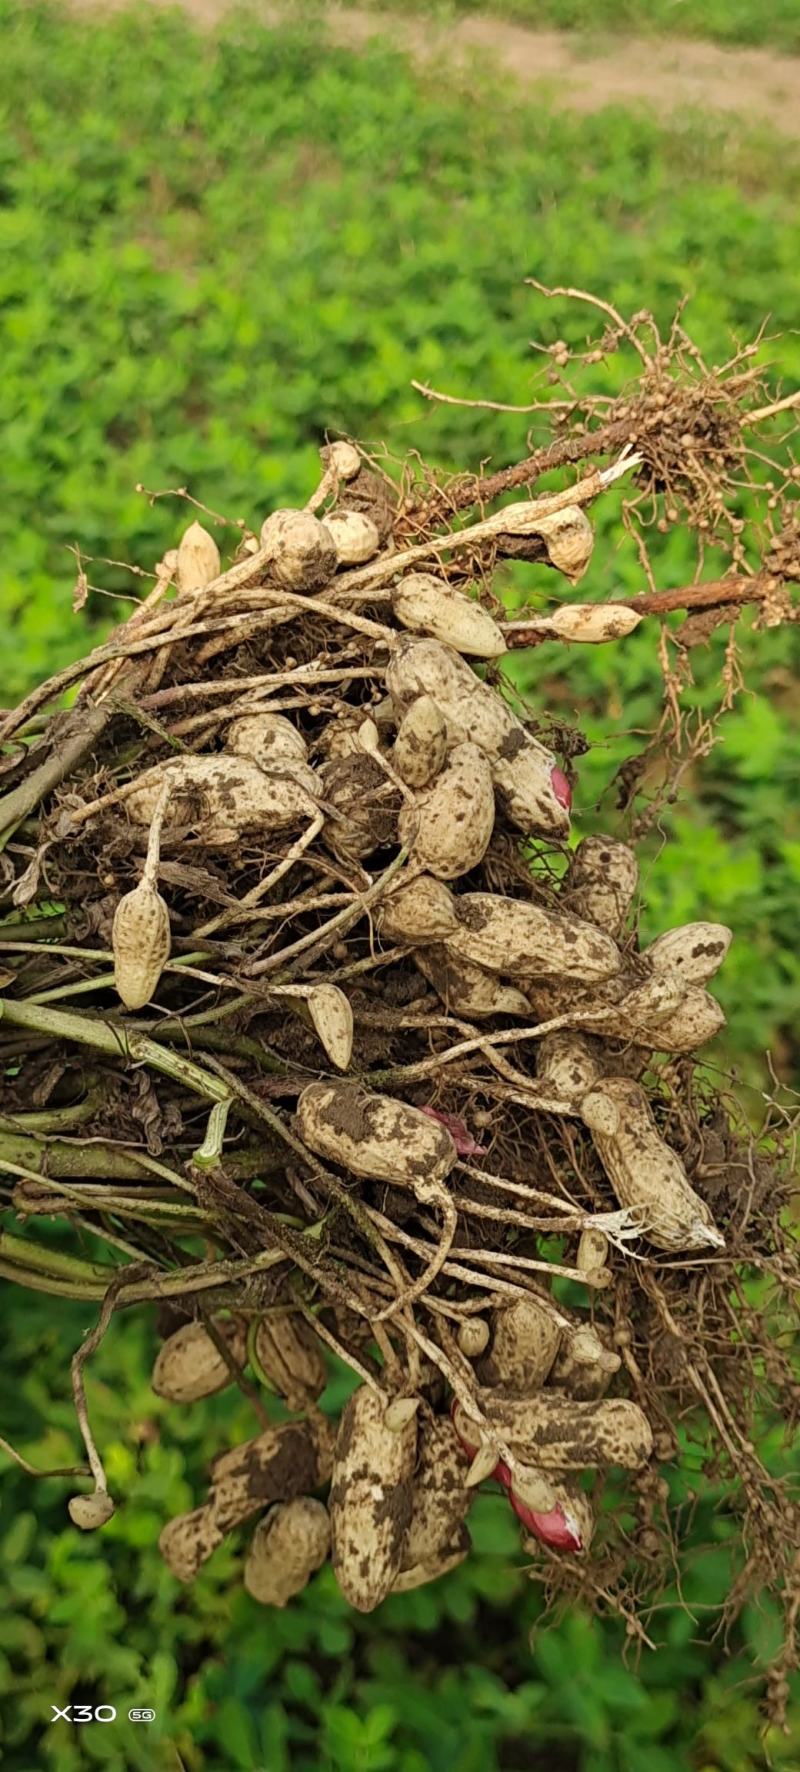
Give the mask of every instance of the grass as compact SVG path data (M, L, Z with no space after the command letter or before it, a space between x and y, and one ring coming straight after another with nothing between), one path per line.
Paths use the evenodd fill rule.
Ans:
M131 13L86 27L63 12L0 2L0 320L3 501L0 510L0 608L6 701L107 630L118 594L140 588L112 560L153 561L186 521L180 500L148 499L133 489L187 485L215 508L257 520L270 508L308 495L326 428L416 449L451 467L512 460L525 448L525 418L423 404L410 386L412 376L463 395L524 402L534 362L530 338L581 337L584 319L534 300L524 276L589 285L630 308L647 303L665 320L685 293L696 338L713 360L770 315L787 384L800 378L796 325L797 158L791 146L737 139L698 118L668 132L618 112L593 120L525 106L490 81L417 74L387 47L356 57L326 49L319 31L231 23L217 42L194 34L182 16ZM750 1673L767 1659L775 1621L753 1607L729 1646L707 1640L708 1620L736 1568L736 1523L704 1484L692 1563L657 1624L659 1653L627 1666L616 1627L572 1617L543 1634L538 1593L508 1567L508 1520L491 1499L481 1504L476 1535L481 1555L438 1588L392 1601L371 1621L345 1615L323 1574L300 1607L268 1621L232 1582L232 1554L224 1550L185 1599L154 1551L163 1517L187 1506L218 1431L244 1434L250 1423L228 1402L169 1417L146 1384L150 1326L118 1322L90 1379L90 1405L117 1492L132 1496L98 1543L64 1528L65 1485L9 1475L0 1562L0 1692L6 1705L3 1771L140 1768L216 1772L238 1767L297 1772L515 1772L552 1763L575 1772L759 1772L767 1749L780 1772L798 1764L799 1740L763 1741ZM648 884L647 930L697 914L729 917L738 934L723 984L731 1026L724 1059L760 1079L759 1051L771 1040L787 1075L795 1055L792 1013L800 977L794 942L800 861L798 709L790 697L796 630L744 636L745 661L763 693L739 697L718 748L688 781ZM580 828L615 823L613 774L633 744L628 732L658 717L660 686L649 639L638 633L624 646L580 657L543 647L525 667L538 706L586 724L595 746L581 765ZM68 1463L75 1455L66 1354L86 1329L85 1312L7 1295L5 1432L37 1463ZM155 1729L47 1727L49 1703L154 1704ZM586 594L640 585L635 558L611 549L604 518ZM88 619L70 614L74 542L94 557ZM722 654L717 640L695 657L697 703L716 696ZM682 583L688 562L678 541L660 562L664 583ZM552 588L534 567L517 576L516 591L539 602Z
M800 53L800 20L795 0L774 0L769 7L759 8L750 0L709 0L701 7L688 0L443 0L427 10L445 18L460 14L494 14L537 30L557 29L579 33L593 41L622 36L681 36L711 41L730 46L739 45L770 47L791 55Z

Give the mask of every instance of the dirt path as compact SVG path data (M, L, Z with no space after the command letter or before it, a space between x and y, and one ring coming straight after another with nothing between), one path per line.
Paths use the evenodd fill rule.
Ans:
M734 116L745 125L764 124L800 140L800 58L788 58L766 49L729 49L691 39L610 37L588 44L571 34L533 30L490 17L464 17L444 25L387 9L375 11L331 5L323 8L331 41L357 51L375 36L387 38L420 61L430 62L448 57L461 64L488 55L523 88L548 87L559 103L587 113L615 104L638 106L663 117L689 107ZM227 0L179 0L197 21L209 27L218 23L230 8ZM292 8L256 3L252 10L267 23L291 14ZM110 10L126 0L75 0L81 8ZM172 4L174 0L149 0L153 4Z

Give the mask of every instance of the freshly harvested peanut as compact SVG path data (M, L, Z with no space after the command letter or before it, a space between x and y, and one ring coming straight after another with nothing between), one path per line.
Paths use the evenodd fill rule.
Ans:
M609 1245L608 1239L604 1232L590 1226L583 1230L580 1237L576 1257L576 1266L581 1272L593 1273L607 1265Z
M536 905L479 892L462 895L456 902L459 931L447 939L448 950L490 971L508 973L525 978L554 974L560 978L603 981L620 970L621 957L615 942L603 932L574 917L557 915Z
M285 759L294 759L305 763L309 749L302 735L289 719L280 714L265 712L240 717L229 724L225 739L226 749L229 753L248 758L263 766L273 765Z
M552 1031L538 1042L536 1054L536 1079L555 1095L567 1101L578 1099L588 1091L602 1072L597 1052L588 1039L568 1029Z
M527 1398L511 1397L496 1390L482 1393L482 1405L489 1424L530 1462L546 1470L568 1471L610 1465L633 1470L642 1468L652 1453L652 1433L647 1419L637 1404L626 1399L576 1401L557 1392L544 1389Z
M415 1108L386 1095L368 1092L352 1084L335 1080L309 1084L297 1099L296 1126L300 1137L316 1154L360 1176L408 1186L422 1199L421 1190L440 1187L457 1159L456 1145L445 1127Z
M344 440L340 440L324 446L320 453L325 466L333 469L340 480L349 481L356 477L363 465L358 449L351 443Z
M225 1533L215 1521L210 1508L206 1505L171 1519L162 1529L158 1542L160 1552L172 1574L183 1583L190 1583L203 1565L223 1541Z
M275 1504L257 1525L250 1544L244 1567L244 1586L254 1599L261 1603L281 1609L306 1586L311 1577L327 1558L330 1546L330 1521L325 1505L312 1497L300 1496L288 1502Z
M213 1461L207 1506L214 1526L223 1535L273 1502L289 1500L298 1495L312 1492L326 1483L331 1475L335 1434L332 1422L318 1412L312 1412L302 1421L289 1421L268 1429L249 1441L221 1455Z
M494 825L495 803L490 765L483 753L474 744L462 743L454 747L432 786L418 791L413 805L404 804L399 815L398 828L401 842L410 846L415 860L437 879L450 880L469 872L479 864L488 846Z
M168 906L154 884L144 877L136 887L120 899L115 910L112 928L112 943L115 987L123 1004L130 1010L140 1009L151 1001L171 950L171 935Z
M376 911L376 922L382 936L388 940L416 945L431 941L438 942L458 928L452 894L444 883L427 874L422 874L387 895Z
M592 836L582 840L573 853L562 890L565 908L595 924L614 937L618 936L623 927L638 886L639 870L634 852L623 842Z
M343 1411L336 1443L329 1505L332 1536L332 1560L339 1587L350 1604L363 1613L373 1610L388 1594L402 1567L403 1548L411 1516L412 1488L417 1442L417 1424L415 1415L398 1431L386 1424L386 1401L382 1394L363 1384L349 1399Z
M511 821L527 833L537 830L564 834L569 828L569 814L554 756L527 732L497 691L477 679L468 664L451 648L431 639L409 638L399 641L386 669L387 688L397 710L402 714L418 696L429 695L438 705L446 720L449 743L474 742L489 758L496 787L501 791Z
M556 1388L567 1391L571 1397L583 1401L601 1397L621 1365L620 1357L605 1345L591 1325L585 1322L565 1333L548 1381Z
M466 1357L472 1360L477 1359L484 1353L488 1345L490 1337L490 1331L489 1324L481 1317L468 1317L463 1319L459 1326L456 1339L459 1349Z
M541 517L534 531L542 536L545 542L550 565L564 574L572 583L576 583L584 574L592 557L594 538L592 527L584 510L578 506L568 506L560 510Z
M478 603L431 574L413 573L402 578L392 594L393 610L401 626L415 633L429 635L452 648L458 653L484 658L498 657L505 652L506 646L501 630L490 614Z
M306 1408L319 1397L327 1382L327 1371L320 1344L309 1325L299 1313L286 1310L266 1315L259 1320L254 1330L251 1343L256 1365L271 1385L286 1401L290 1408L297 1410Z
M151 1384L156 1394L172 1402L185 1403L216 1394L234 1381L232 1372L203 1324L199 1322L189 1322L178 1328L163 1344L159 1351L152 1371ZM247 1336L245 1322L237 1317L226 1319L219 1317L212 1319L217 1333L228 1349L234 1362L241 1366L245 1364Z
M532 1009L528 998L515 987L503 983L495 976L459 955L451 954L446 946L431 945L415 949L413 961L451 1011L468 1019L478 1020L502 1014L529 1016Z
M400 776L410 787L426 787L439 772L444 764L447 748L447 723L441 710L430 695L421 695L411 703L401 720L397 732L393 753L394 764Z
M105 1490L96 1490L89 1494L80 1494L73 1497L68 1501L68 1511L71 1521L83 1531L97 1530L107 1523L114 1515L115 1505L110 1495Z
M390 1590L393 1594L409 1592L437 1580L455 1568L466 1559L471 1548L471 1540L467 1527L462 1525L450 1543L439 1548L435 1555L412 1566L402 1569L393 1581Z
M522 1394L535 1390L544 1383L556 1357L561 1338L561 1331L553 1316L543 1304L532 1298L516 1300L506 1308L493 1312L491 1352L482 1363L480 1373L482 1383L492 1386L498 1385Z
M398 793L374 758L357 746L349 754L331 757L320 769L323 804L339 816L330 819L326 828L326 837L335 854L344 860L362 859L376 849L394 843L397 835Z
M380 539L378 528L369 516L359 511L338 510L325 515L324 525L334 542L338 565L343 566L359 564L369 560L379 551Z
M681 1160L660 1136L644 1089L631 1079L615 1078L602 1081L580 1104L581 1117L590 1128L593 1142L620 1205L636 1212L641 1224L641 1234L658 1248L673 1251L724 1247L724 1240L713 1222L710 1210L690 1184Z
M199 522L193 521L185 531L177 550L176 579L178 590L184 594L198 591L219 576L221 568L220 552L212 536Z
M710 1041L725 1027L726 1019L722 1008L712 995L698 986L688 986L681 1002L669 1013L652 1022L643 1017L635 1030L638 1039L645 1040L655 1050L667 1052L687 1052L696 1050ZM612 1030L623 1037L624 1029L620 1025Z
M338 1069L347 1070L352 1054L354 1025L352 1008L349 999L339 987L327 983L311 987L305 1000L315 1030L328 1057Z
M694 922L667 931L653 941L641 954L641 959L658 972L669 971L676 973L685 981L693 985L702 984L714 975L727 955L732 939L732 931L724 925L705 922Z
M184 829L211 848L230 846L247 832L274 831L294 826L315 813L320 788L314 773L298 760L286 759L269 774L249 758L218 754L188 756L175 763L160 764L143 774L124 804L128 816L138 824L150 825L166 780L173 785L164 819L164 833Z
M468 1460L449 1417L428 1417L421 1422L418 1438L417 1461L411 1491L410 1518L402 1549L402 1565L404 1569L420 1563L428 1563L453 1538L464 1521L474 1496L465 1483Z
M287 591L312 593L326 586L335 574L337 563L336 543L325 525L309 512L292 509L282 509L273 513L262 524L260 535L261 547L270 549L269 571L275 582Z
M549 616L535 622L539 632L570 644L600 644L624 638L639 625L642 617L637 611L622 604L564 604Z

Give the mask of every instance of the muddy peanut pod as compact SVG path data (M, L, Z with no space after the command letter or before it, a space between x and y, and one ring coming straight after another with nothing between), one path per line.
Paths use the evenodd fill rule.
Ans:
M330 1521L325 1505L312 1497L300 1496L291 1501L273 1506L258 1524L250 1544L244 1567L244 1586L253 1598L260 1603L281 1609L306 1586L311 1577L327 1558L330 1546Z
M578 1401L545 1388L531 1397L516 1397L486 1390L481 1399L486 1419L522 1458L548 1472L611 1466L634 1470L642 1468L652 1453L652 1433L647 1419L637 1404L627 1399Z
M577 1400L585 1401L603 1396L614 1375L619 1371L621 1364L620 1356L606 1346L592 1326L586 1322L564 1332L561 1345L548 1380L553 1387L567 1392Z
M529 1016L531 1012L530 1000L515 987L504 983L495 975L470 962L461 955L452 954L446 946L431 945L414 951L414 960L419 970L432 985L449 1010L468 1019L479 1020L503 1014Z
M427 874L422 874L385 897L376 914L376 924L385 940L416 946L426 942L439 942L458 928L452 894L444 883Z
M467 1557L472 1547L468 1529L462 1525L449 1543L439 1548L436 1554L416 1564L401 1570L392 1583L390 1592L394 1594L410 1592L439 1579L461 1564Z
M495 814L494 794L490 766L482 752L474 744L464 743L454 746L445 765L430 787L418 791L413 805L404 804L399 815L399 834L402 842L408 845L415 860L437 879L451 880L471 871L481 861L491 837Z
M172 1574L183 1583L191 1582L208 1559L223 1541L225 1534L213 1517L211 1509L206 1505L171 1519L161 1531L158 1542L160 1552Z
M556 1357L561 1338L561 1331L553 1316L544 1305L532 1298L517 1300L505 1309L494 1312L491 1351L480 1367L481 1383L491 1386L501 1386L522 1394L534 1391L545 1382Z
M151 1385L156 1394L172 1402L187 1403L218 1393L233 1382L233 1372L202 1323L191 1322L181 1326L164 1342L156 1358L151 1378ZM233 1361L240 1366L245 1364L247 1335L244 1320L235 1318L213 1318L215 1331L227 1348Z
M355 478L362 468L362 458L356 446L345 440L338 440L323 447L320 451L321 458L325 467L333 470L340 480L347 482Z
M344 1081L312 1082L301 1094L297 1102L296 1125L300 1138L318 1155L358 1175L410 1187L421 1200L440 1187L457 1159L456 1145L446 1128L417 1109L386 1095L370 1093Z
M339 816L330 819L326 828L326 837L336 855L345 860L359 860L396 841L399 795L376 760L357 746L349 754L332 757L320 770L322 801Z
M399 723L393 753L393 763L401 777L409 786L419 788L427 786L443 767L447 749L447 726L444 715L431 696L421 695L411 703Z
M154 885L147 879L142 879L137 886L120 900L115 911L112 930L115 987L123 1004L130 1010L141 1009L151 1000L171 951L171 938L169 912L165 901Z
M488 1323L481 1317L471 1316L463 1319L457 1331L457 1343L460 1350L469 1360L476 1360L484 1353L489 1343L491 1331Z
M265 713L241 716L230 723L225 734L225 748L228 753L248 758L263 766L269 767L287 759L294 759L302 763L307 760L308 748L302 735L289 719L281 714Z
M330 1421L318 1412L313 1412L303 1421L290 1421L268 1429L253 1439L219 1456L213 1463L207 1504L215 1526L222 1535L274 1502L289 1500L320 1488L329 1480L333 1463L334 1429Z
M311 988L305 1000L314 1029L328 1057L337 1069L347 1070L352 1056L354 1023L352 1007L345 993L337 985L321 984Z
M325 587L334 575L337 565L336 544L326 525L308 512L292 509L281 509L269 516L262 525L260 535L261 546L270 549L269 574L279 586L287 591L313 593Z
M630 1079L607 1079L583 1099L580 1110L619 1204L637 1213L642 1235L659 1250L676 1251L724 1247L724 1240L714 1224L709 1208L691 1186L680 1158L660 1137L644 1088Z
M468 1469L468 1460L449 1417L429 1417L420 1424L417 1464L412 1483L409 1524L402 1551L402 1567L406 1569L417 1564L430 1562L456 1535L466 1516L475 1493L466 1487L464 1480Z
M657 972L670 971L677 973L687 984L700 985L714 975L726 957L732 938L732 931L724 925L705 922L695 922L667 931L650 944L641 954L641 959Z
M553 754L531 736L495 689L480 681L457 651L432 639L409 639L400 641L387 667L386 684L396 709L402 714L418 696L429 695L437 704L446 719L449 743L470 742L478 746L490 760L495 785L501 794L512 822L527 833L539 830L563 835L569 830L569 816Z
M539 1041L536 1052L536 1073L538 1081L555 1095L566 1101L577 1100L590 1089L601 1073L601 1066L596 1049L589 1040L565 1028L546 1035Z
M417 1443L417 1423L414 1415L397 1429L386 1424L386 1400L381 1393L362 1385L351 1397L344 1408L337 1437L329 1505L331 1519L333 1564L339 1586L346 1600L361 1612L370 1612L387 1596L402 1567L403 1548L411 1517L412 1489Z
M695 1051L713 1039L725 1027L725 1015L718 1001L700 986L688 986L680 1003L672 1011L650 1021L643 1015L635 1029L637 1041L644 1041L655 1050L678 1053ZM619 1037L624 1037L622 1016L612 1030Z
M623 928L637 890L639 881L639 867L633 851L624 843L599 837L589 837L582 840L573 853L562 890L562 901L565 909L578 916L586 919L613 936L618 936Z
M447 938L448 950L490 971L526 978L552 974L584 981L602 981L620 970L620 952L611 937L577 918L557 915L536 905L477 892L462 895L455 903L460 926L457 934Z
M335 546L338 566L356 565L368 561L379 551L380 537L377 526L369 516L359 511L337 510L324 517L324 526L332 538Z
M402 578L393 594L393 607L395 615L401 626L417 634L426 634L451 647L458 653L484 658L498 657L507 650L501 629L488 612L478 603L431 574L413 573Z
M251 1346L255 1365L265 1377L270 1386L283 1397L291 1408L298 1410L305 1408L319 1397L327 1382L327 1370L319 1342L309 1324L296 1312L285 1311L263 1316L254 1327L251 1338Z
M202 589L220 575L221 565L219 550L212 536L200 523L195 521L188 526L181 539L177 552L176 580L178 589L181 593L188 594Z
M211 848L230 846L246 833L271 832L300 825L315 813L320 789L314 773L299 760L285 759L269 774L249 758L218 754L186 756L176 763L161 764L144 774L124 803L124 812L136 823L150 826L166 780L172 784L163 824L163 837L180 830Z

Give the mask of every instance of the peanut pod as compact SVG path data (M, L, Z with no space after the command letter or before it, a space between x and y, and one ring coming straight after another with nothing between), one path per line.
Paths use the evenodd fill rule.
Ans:
M324 526L334 542L338 566L356 565L371 560L380 548L380 538L377 526L365 513L353 510L337 510L327 514L324 519Z
M296 1312L284 1311L263 1316L255 1325L251 1333L251 1345L255 1363L272 1388L286 1400L290 1408L300 1410L315 1402L325 1387L327 1380L327 1370L319 1341L304 1318Z
M381 1393L362 1385L345 1404L336 1443L329 1505L331 1522L333 1567L341 1590L348 1602L361 1612L370 1612L386 1597L400 1572L405 1538L410 1520L417 1433L415 1415L398 1431L386 1425L386 1401Z
M520 1394L534 1391L545 1382L556 1357L561 1338L561 1331L553 1316L544 1305L532 1297L515 1301L506 1308L493 1313L491 1350L480 1366L481 1383L492 1386L500 1385Z
M176 580L178 590L185 594L198 591L219 576L221 568L220 553L212 535L196 520L184 532L177 551Z
M444 766L430 787L418 791L413 805L404 804L400 812L398 828L401 842L409 846L415 861L438 880L451 880L469 872L479 864L489 843L494 825L495 805L490 765L482 752L474 744L462 743L453 748Z
M169 913L166 903L154 884L144 877L135 888L120 899L116 907L112 928L112 943L115 987L122 1003L130 1010L140 1009L151 1001L171 951L171 937Z
M456 1339L459 1349L470 1360L478 1359L486 1350L490 1339L490 1328L485 1319L475 1316L463 1318L459 1326Z
M323 804L337 815L329 820L326 829L326 837L336 855L343 860L360 860L376 849L396 842L398 794L376 759L365 752L357 741L357 728L351 734L354 742L347 754L333 755L320 769Z
M444 714L430 695L421 695L409 705L398 726L393 754L394 765L402 779L411 787L425 787L433 780L444 764L447 748L447 726Z
M667 931L653 941L639 957L657 972L672 971L689 984L696 985L703 984L716 973L726 956L732 940L732 932L727 926L705 922L693 922Z
M449 1543L439 1549L435 1555L401 1571L392 1582L390 1592L394 1594L409 1592L437 1580L455 1568L466 1559L471 1548L471 1539L466 1526L462 1526Z
M320 984L310 988L305 999L312 1023L327 1056L338 1069L347 1070L352 1056L354 1024L352 1008L349 999L339 987L329 984Z
M422 1563L429 1563L455 1536L465 1519L474 1494L465 1484L468 1462L451 1420L446 1417L429 1417L421 1422L418 1439L418 1457L411 1488L409 1524L402 1548L402 1569Z
M609 1465L635 1470L642 1468L652 1453L652 1433L646 1417L636 1403L626 1399L579 1401L545 1389L523 1399L486 1390L480 1399L489 1425L529 1462L545 1470L570 1471Z
M620 971L620 954L614 940L593 926L570 916L561 916L528 902L498 898L488 893L466 893L455 901L460 930L447 939L447 950L491 971L527 978L550 974L586 981L603 980Z
M450 953L447 946L431 945L414 951L414 960L418 969L432 985L448 1009L457 1015L476 1020L503 1014L529 1016L531 1012L530 1000L515 987L501 982L497 976L473 964L462 956Z
M311 1577L327 1558L330 1545L330 1523L327 1510L323 1503L308 1496L300 1496L288 1502L275 1504L257 1525L250 1544L244 1566L244 1586L254 1599L282 1610L293 1597L304 1589Z
M411 573L400 580L392 595L394 613L401 626L417 634L425 634L453 648L457 653L489 658L500 656L507 650L501 629L488 612L478 603L447 583L427 573Z
M660 1137L644 1088L630 1079L613 1078L599 1085L581 1101L580 1112L592 1135L593 1142L620 1205L637 1213L642 1235L659 1249L674 1251L724 1247L724 1240L714 1224L709 1208L691 1186L680 1158Z
M564 1029L551 1032L539 1041L536 1050L536 1074L538 1082L566 1102L578 1099L590 1089L601 1073L599 1058L589 1041L577 1033Z
M219 1456L213 1463L207 1505L214 1523L222 1535L274 1502L292 1499L297 1495L312 1492L330 1480L333 1458L334 1430L330 1420L315 1411L302 1421L289 1421L268 1429L253 1439Z
M163 826L163 835L179 829L213 848L231 846L246 832L275 831L296 825L314 814L320 789L314 773L299 760L282 759L269 775L250 758L220 754L187 756L176 762L160 764L144 774L124 803L125 813L137 823L150 826L166 780L172 783Z
M152 1371L151 1384L155 1393L172 1402L181 1403L191 1402L218 1393L234 1381L232 1372L203 1324L195 1321L182 1325L165 1341L159 1351ZM247 1335L244 1320L236 1317L225 1319L218 1317L211 1320L217 1333L227 1347L235 1363L241 1366L245 1364Z
M171 1519L162 1529L158 1542L160 1552L172 1574L183 1583L190 1583L203 1565L223 1541L225 1533L214 1519L210 1508L206 1505Z
M549 1382L554 1388L564 1390L577 1400L584 1401L602 1397L621 1364L620 1356L607 1347L590 1324L584 1323L564 1332L562 1343L550 1374Z
M389 1096L367 1092L346 1082L330 1081L310 1083L297 1099L296 1126L299 1136L316 1154L360 1176L410 1186L419 1198L441 1185L457 1158L456 1146L447 1129L419 1110Z
M586 837L573 852L562 888L562 902L568 911L595 924L614 937L618 936L623 928L638 887L639 867L633 851L624 843L600 837Z
M458 928L452 894L444 883L426 874L422 874L388 894L375 912L377 925L382 935L390 941L416 945L427 941L438 942Z
M564 604L550 615L536 619L536 628L541 634L570 643L597 644L614 641L627 636L638 626L642 618L641 614L622 604Z
M312 593L324 587L334 575L337 565L336 545L325 524L308 512L292 509L281 509L271 514L262 524L260 534L261 547L270 549L269 573L276 583L288 591Z
M279 714L265 712L240 717L230 722L224 739L227 753L247 758L263 766L270 766L286 759L295 759L301 763L307 760L307 745L302 735L287 717Z

